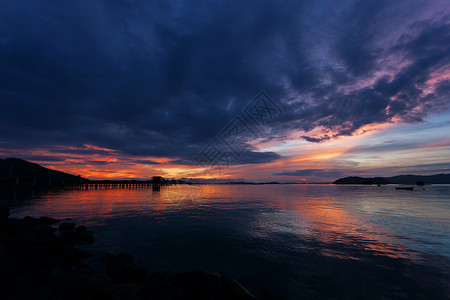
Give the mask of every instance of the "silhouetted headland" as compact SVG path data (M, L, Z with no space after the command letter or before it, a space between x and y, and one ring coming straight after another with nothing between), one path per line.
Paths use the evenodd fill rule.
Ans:
M430 184L450 184L450 174L437 174L428 176L422 175L401 175L390 177L376 177L372 178L354 177L356 176L341 178L333 182L335 184L415 184L419 185Z
M44 180L47 182L52 179L55 182L59 182L63 181L70 182L84 182L89 181L81 176L74 175L59 171L50 169L28 161L16 158L7 158L5 159L0 159L0 180L18 180L30 182L36 181L38 183Z
M392 182L384 178L380 177L369 178L357 177L345 177L347 178L342 178L335 181L334 180L334 184L392 184Z

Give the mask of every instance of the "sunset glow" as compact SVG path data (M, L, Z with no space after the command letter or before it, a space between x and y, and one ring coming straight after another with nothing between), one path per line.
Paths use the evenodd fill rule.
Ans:
M78 29L61 21L71 17L63 9L57 19L38 5L34 14L23 11L22 19L30 20L19 35L15 25L1 35L2 54L12 62L4 66L1 89L3 105L0 114L0 156L22 158L45 166L92 179L147 179L154 175L170 178L182 178L298 182L329 182L344 175L368 175L391 176L406 172L421 174L443 173L450 170L448 139L450 70L449 57L449 10L444 1L426 2L419 1L405 14L401 4L389 3L365 6L337 4L335 10L322 3L310 3L289 8L280 6L262 5L251 21L235 6L212 10L211 18L223 19L222 14L241 21L231 24L217 24L215 33L208 31L210 24L185 7L162 8L162 19L145 22L141 18L129 20L130 27L111 22L115 17L104 17L113 12L102 6L92 6L89 14L76 10L81 23L94 24L105 31L90 31L79 37ZM209 152L211 161L205 162L205 148L212 143L221 149L224 167L216 168L217 153ZM257 25L267 22L274 31L255 33ZM299 21L288 28L283 25L285 18ZM98 41L98 46L86 48L84 40ZM49 32L50 36L34 41L39 32ZM174 47L167 45L164 32L172 37ZM12 13L1 24L14 24ZM236 150L229 144L237 141L244 148ZM41 24L40 19L48 19L50 31ZM254 35L260 37L248 45L248 37ZM179 20L170 26L163 18ZM240 127L232 128L233 120L241 122ZM189 41L208 41L207 45L193 43ZM224 134L232 135L229 141L223 140ZM279 12L267 20L258 19ZM54 28L66 28L64 34ZM17 74L28 74L26 80ZM259 102L267 96L270 102ZM131 11L120 11L127 16Z

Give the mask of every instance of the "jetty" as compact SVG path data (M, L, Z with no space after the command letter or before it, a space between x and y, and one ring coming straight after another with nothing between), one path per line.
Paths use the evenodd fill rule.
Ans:
M154 181L153 179L144 181L134 180L78 180L80 181L72 180L51 179L51 176L48 180L36 179L38 178L32 179L16 177L15 179L0 179L0 188L10 189L23 188L59 189L72 189L76 190L85 189L117 189L122 188L122 189L145 188L155 188L165 186L170 186L176 184L177 182L173 180L164 180Z
M84 178L79 175L75 175L47 168L24 160L13 158L7 159L0 159L0 190L33 189L72 189L76 190L85 189L115 189L152 188L156 190L163 186L169 186L179 183L171 179L165 179L160 176L153 176L146 180L91 180Z

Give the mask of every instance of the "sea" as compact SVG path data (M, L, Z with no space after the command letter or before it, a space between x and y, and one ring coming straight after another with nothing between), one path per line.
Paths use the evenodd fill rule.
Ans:
M416 186L413 191L395 189L396 185L377 186L373 185L282 184L250 185L209 184L205 185L176 185L159 188L65 190L45 192L5 199L11 210L11 217L47 216L84 225L95 231L96 242L81 247L93 253L92 263L100 262L108 252L130 254L138 258L137 266L146 267L149 272L180 272L200 270L225 274L236 279L259 299L450 299L450 185L434 185Z

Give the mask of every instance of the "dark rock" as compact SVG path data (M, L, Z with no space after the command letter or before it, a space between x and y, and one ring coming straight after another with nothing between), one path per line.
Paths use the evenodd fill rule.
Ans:
M8 207L4 205L0 205L0 220L7 219L9 216L9 209Z
M94 242L95 240L94 235L93 237L94 232L92 231L88 231L86 230L85 232L79 231L62 231L61 236L58 238L66 244L70 245L81 244L89 244Z
M27 247L27 251L21 252L21 257L23 261L31 265L38 266L44 266L48 267L56 265L56 263L53 258L50 254L48 245L38 245L40 246L36 246L28 248Z
M172 300L176 300L181 299L181 297L175 288L161 272L158 272L151 275L144 283L142 288L137 295L145 299L157 299Z
M134 265L135 259L130 255L126 255L124 254L120 255L116 255L109 253L107 256L107 273L110 277L121 280L126 281L139 281L143 280L146 274L146 268L138 268Z
M48 252L52 258L57 260L66 265L76 265L84 259L91 256L89 252L70 246L58 243L48 246Z
M48 225L41 225L39 228L39 232L42 234L46 234L48 235L53 234L56 230L56 229Z
M52 293L50 286L46 283L41 280L41 278L37 277L38 274L25 274L27 273L10 278L1 278L0 289L0 298L3 299L56 299ZM31 270L25 270L29 272Z
M55 269L52 274L56 285L61 292L62 295L64 293L72 295L84 295L92 293L95 290L104 286L108 283L107 279L96 273L91 270L80 268L76 268L71 270L61 269Z
M81 244L86 243L90 244L94 242L95 240L94 236L92 231L88 231L84 232L78 232L76 233L76 237L75 242Z
M93 233L83 226L75 227L75 224L66 222L59 225L59 232L55 233L56 229L49 225L58 223L57 219L26 217L22 220L11 218L0 220L0 280L0 299L135 299L139 298L175 300L184 299L250 299L254 297L235 280L219 274L200 271L169 275L161 273L155 273L145 280L146 269L136 267L136 257L128 254L121 253L117 255L107 254L107 276L82 261L92 254L72 246L70 244L91 242L94 240Z
M41 217L40 219L42 223L42 224L47 225L51 225L59 223L59 220L53 218L47 217Z
M44 224L42 220L28 216L20 220L16 219L9 219L3 221L8 221L8 224L3 224L8 230L11 235L14 233L17 234L17 237L24 237L29 235L48 236L46 237L52 236L53 229L49 226Z
M57 237L58 241L59 241L64 244L70 246L75 246L75 242L73 238L69 235L71 234L65 234Z
M20 219L14 218L7 218L9 219L0 220L0 229L7 230L15 229L20 225L21 221Z
M68 222L64 222L59 225L58 230L62 232L65 231L73 231L75 228L75 224L73 223Z
M37 227L33 224L27 221L28 222L20 222L15 225L10 224L6 231L7 235L7 240L6 244L12 246L20 252L27 251L31 247L44 244L56 239L52 231L52 229L45 226L41 227Z
M123 253L119 253L118 258L122 263L134 265L136 263L137 259L137 258L129 254Z
M29 228L29 229L37 227L41 225L43 225L42 221L39 219L28 216L25 216L21 221L22 225L28 226Z
M86 232L88 231L86 227L84 226L80 226L76 227L75 231L78 232Z
M82 262L79 263L75 266L79 269L86 270L92 270L92 268L89 264Z

